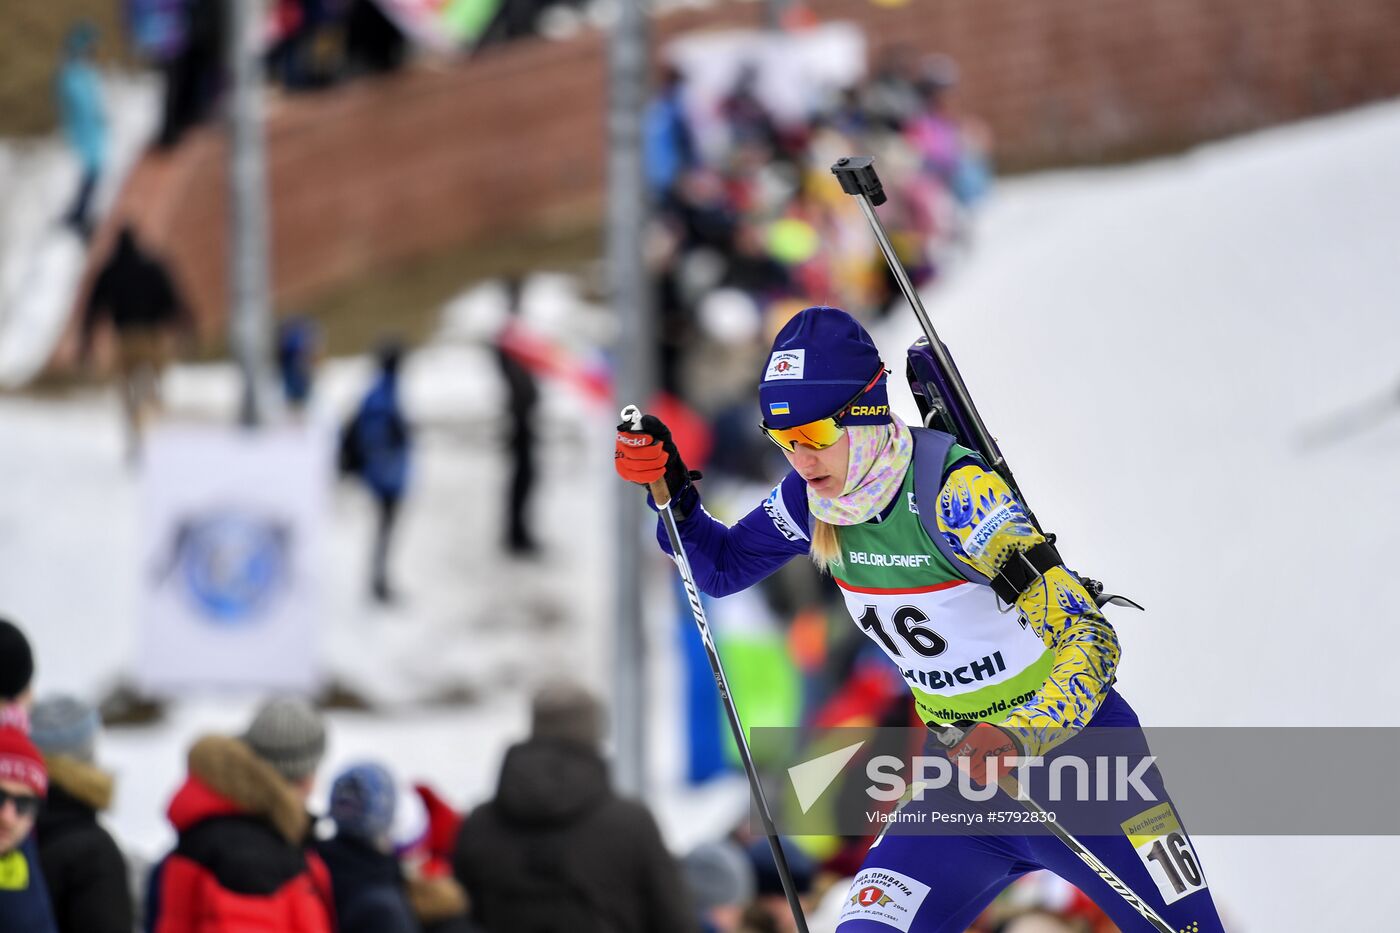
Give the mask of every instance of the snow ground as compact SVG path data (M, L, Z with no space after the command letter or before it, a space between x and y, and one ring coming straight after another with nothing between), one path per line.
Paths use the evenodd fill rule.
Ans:
M1150 725L1397 725L1397 612L1373 596L1388 575L1387 533L1400 521L1400 404L1385 410L1376 400L1397 390L1400 280L1400 104L1384 104L1131 167L1046 174L1006 183L980 219L976 252L929 306L1033 506L1073 563L1147 605L1147 615L1115 614L1125 648L1120 687ZM548 555L540 565L510 563L495 555L503 467L487 442L497 429L493 364L478 346L446 342L419 353L409 373L411 405L426 422L419 504L408 514L401 565L411 603L385 614L364 607L359 577L368 535L368 506L348 488L334 498L333 596L324 636L329 670L376 701L375 713L333 713L329 773L355 756L381 755L407 776L428 777L462 805L489 794L503 745L524 730L528 687L561 670L606 683L611 566L606 533L581 540L584 528L610 529L609 413L589 409L558 389L544 400L550 438L542 462ZM86 391L60 399L0 395L0 611L26 621L38 646L41 689L96 694L122 674L134 636L135 479L124 469L111 395ZM1392 925L1383 897L1400 844L1392 838L1199 837L1196 842L1215 894L1239 930L1384 929ZM151 856L170 840L159 814L181 774L183 749L198 731L236 728L247 719L250 697L182 701L159 727L111 730L101 753L121 774L113 829ZM669 622L651 619L655 796L670 841L681 850L744 806L741 781L697 793L677 789ZM173 373L169 395L182 417L219 417L231 409L231 373L219 366ZM323 422L333 426L368 374L363 361L334 361L326 372ZM1371 405L1384 415L1324 443L1307 443L1329 419ZM888 361L897 361L914 330L906 316L877 334ZM437 703L459 686L478 695L464 706ZM664 587L668 566L657 557L650 582Z

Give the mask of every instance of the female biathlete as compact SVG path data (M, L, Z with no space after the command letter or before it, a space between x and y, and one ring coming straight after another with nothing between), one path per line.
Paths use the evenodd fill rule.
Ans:
M1091 596L1028 516L1004 479L946 433L909 427L889 410L884 365L871 338L855 319L839 309L815 306L799 313L777 334L759 390L763 431L783 449L792 469L764 502L730 528L708 515L665 425L653 416L619 426L615 463L622 478L646 485L664 479L698 587L716 598L753 585L798 554L808 554L836 579L854 621L899 666L923 720L933 726L958 723L968 729L951 756L977 786L987 782L989 761L1002 764L1009 755L1040 756L1050 764L1096 734L1130 735L1145 753L1136 715L1113 687L1120 648L1115 634ZM1124 932L1153 929L1059 838L982 828L979 834L888 830L871 849L851 889L837 933L953 933L965 930L1002 888L1024 873L1048 868L1090 895ZM1156 798L1094 802L1093 833L1078 840L1175 929L1195 933L1222 930L1207 883L1154 765L1142 777ZM948 799L946 793L929 806L970 810L990 806ZM1040 767L1027 783L1034 799L1047 790ZM1081 732L1088 725L1120 728Z

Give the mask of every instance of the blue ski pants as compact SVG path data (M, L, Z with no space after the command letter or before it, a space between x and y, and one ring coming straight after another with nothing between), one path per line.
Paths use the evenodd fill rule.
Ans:
M950 789L905 802L900 812L905 821L891 822L868 854L851 887L836 933L963 933L1003 888L1024 874L1045 868L1070 882L1094 900L1124 933L1156 930L1062 840L1049 832L1001 835L987 829L991 812L1020 818L1025 808L1001 791L985 803L972 803ZM1156 799L1094 800L1060 807L1050 802L1049 767L1037 769L1028 784L1029 795L1048 811L1057 811L1059 823L1174 929L1186 933L1224 933L1208 884L1184 827L1167 794L1155 764L1137 774ZM1148 754L1135 712L1116 692L1111 692L1090 724L1097 735L1114 735L1113 750L1134 747ZM1061 756L1072 755L1093 764L1105 748L1087 733L1068 740L1044 756L1048 765ZM956 814L983 814L978 834L949 828L930 832L931 820L956 826ZM1111 757L1104 757L1108 785L1119 783ZM1076 831L1074 823L1090 827L1087 835Z

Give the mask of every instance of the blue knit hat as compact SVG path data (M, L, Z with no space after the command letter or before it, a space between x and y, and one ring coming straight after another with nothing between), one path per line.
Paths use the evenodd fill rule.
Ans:
M89 763L93 763L95 741L101 724L97 710L90 704L71 696L61 695L43 699L36 703L31 713L31 740L46 755L65 755Z
M849 313L833 307L810 307L796 314L776 336L759 391L762 421L772 428L796 427L835 414L877 375L883 364L877 347L865 329ZM843 420L843 424L887 424L891 419L886 387L887 376L881 376L877 384L857 400Z
M331 789L329 814L336 825L338 832L370 841L379 841L387 839L393 826L397 792L391 776L384 767L373 763L363 763L349 767L336 778Z

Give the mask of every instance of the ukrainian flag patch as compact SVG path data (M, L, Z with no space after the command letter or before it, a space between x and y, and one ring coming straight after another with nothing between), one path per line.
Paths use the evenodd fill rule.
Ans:
M785 402L772 402L769 406L771 415L786 415L790 413L789 403Z

